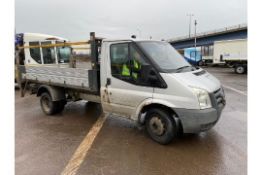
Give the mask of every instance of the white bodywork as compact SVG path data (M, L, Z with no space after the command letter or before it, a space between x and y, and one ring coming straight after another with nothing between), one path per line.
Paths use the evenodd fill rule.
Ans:
M247 39L240 39L238 40L232 40L222 41L218 41L214 43L214 52L213 63L216 64L225 63L225 61L246 61L247 59Z

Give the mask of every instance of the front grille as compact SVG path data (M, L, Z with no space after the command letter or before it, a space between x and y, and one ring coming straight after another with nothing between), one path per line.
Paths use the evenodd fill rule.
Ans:
M225 103L225 98L222 88L217 89L219 90L214 91L213 95L214 93L215 102L217 106L224 105Z

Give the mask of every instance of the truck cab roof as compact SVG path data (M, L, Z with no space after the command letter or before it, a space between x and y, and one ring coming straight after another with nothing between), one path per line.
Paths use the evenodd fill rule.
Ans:
M37 33L20 33L22 34L17 34L17 36L22 36L24 42L36 41L40 41L55 40L63 40L68 41L68 39L52 35Z
M161 40L144 39L140 38L142 39L138 38L140 39L126 38L121 38L119 39L103 39L103 42L123 42L128 41L126 42L130 41L131 43L131 41L135 42L148 41L156 42L157 40L159 42Z

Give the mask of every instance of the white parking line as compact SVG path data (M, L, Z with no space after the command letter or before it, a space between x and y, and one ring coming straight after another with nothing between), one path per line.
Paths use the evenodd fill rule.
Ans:
M103 113L98 119L86 136L77 149L73 155L65 168L61 174L62 175L75 175L80 167L87 153L90 148L103 125L103 124L106 119L106 115L105 117Z
M244 92L229 86L223 85L223 87L231 90L243 95L247 96L248 95Z

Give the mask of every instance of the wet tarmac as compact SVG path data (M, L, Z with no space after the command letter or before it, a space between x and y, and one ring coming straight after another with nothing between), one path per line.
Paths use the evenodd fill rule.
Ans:
M214 128L207 132L193 135L186 135L176 139L170 144L165 146L157 144L148 137L144 130L138 130L132 122L128 120L114 116L108 116L81 165L77 173L80 175L102 175L119 174L123 175L146 174L164 175L173 174L179 175L198 174L205 175L220 174L239 175L246 174L247 168L247 95L247 75L236 75L231 69L221 68L207 68L208 71L216 76L227 88L225 88L227 103L220 120ZM75 103L69 103L61 114L52 117L46 116L42 113L39 103L39 99L33 95L27 94L25 98L20 98L18 90L15 93L15 122L15 136L16 152L15 169L17 175L56 175L61 173L79 145L87 134L101 113L100 106L82 101Z

